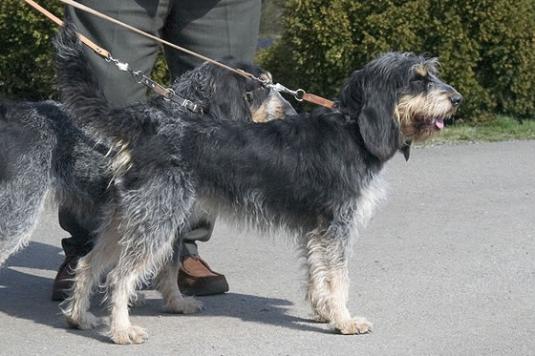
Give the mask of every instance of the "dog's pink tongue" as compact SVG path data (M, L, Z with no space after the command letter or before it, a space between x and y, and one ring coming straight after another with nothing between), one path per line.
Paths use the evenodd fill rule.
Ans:
M435 121L435 126L439 129L443 129L444 127L444 120L441 118L437 118Z

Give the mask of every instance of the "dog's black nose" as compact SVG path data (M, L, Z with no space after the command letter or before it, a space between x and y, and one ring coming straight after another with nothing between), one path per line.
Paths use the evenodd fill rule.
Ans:
M456 94L456 95L451 96L450 101L451 99L451 103L455 106L457 106L461 104L463 100L463 98L460 94Z

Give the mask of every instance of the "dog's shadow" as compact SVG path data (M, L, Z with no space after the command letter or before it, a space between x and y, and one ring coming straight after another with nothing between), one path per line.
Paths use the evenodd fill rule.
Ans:
M32 242L24 250L8 259L6 263L0 270L0 312L12 317L31 320L37 323L46 325L56 328L64 328L66 324L58 307L58 303L51 301L52 280L62 260L60 255L61 249L57 247L37 242Z
M294 304L286 299L272 298L231 292L221 295L206 297L197 297L203 304L203 309L199 313L187 316L188 318L195 317L221 317L238 318L246 322L251 322L289 328L302 331L329 332L328 328L323 328L320 324L313 320L290 315L289 311ZM145 315L149 316L160 315L174 317L180 317L180 315L167 314L162 312L162 299L149 299L140 307L136 307L133 311L132 315Z
M109 339L99 333L68 329L57 302L50 301L53 278L56 271L62 261L61 248L37 242L31 242L28 247L21 252L10 258L0 271L0 312L15 318L31 320L36 323L60 329L65 329L74 334L94 338L104 342ZM223 295L198 298L204 303L204 309L199 313L187 317L205 317L220 316L238 318L244 321L264 324L304 331L311 331L323 333L329 332L327 328L311 320L290 315L288 312L293 304L289 300L236 293L227 293ZM181 315L165 314L162 310L162 299L147 299L146 304L132 309L132 315L141 316L164 316L181 318ZM100 300L97 296L94 300L95 311L100 315L104 308L99 304Z

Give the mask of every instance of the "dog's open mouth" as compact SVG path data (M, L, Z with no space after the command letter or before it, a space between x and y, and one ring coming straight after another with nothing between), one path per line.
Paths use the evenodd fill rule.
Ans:
M435 128L439 130L442 130L445 126L445 122L444 124L445 118L443 117L435 117L434 119L433 117L432 123Z
M429 117L421 117L417 120L415 121L420 128L420 129L434 131L439 131L445 128L445 121L449 120L449 116L435 116L431 117L427 116Z
M446 115L440 115L429 118L428 119L424 121L428 127L429 129L433 129L434 130L439 131L445 128L445 122L451 119L452 115L448 114Z

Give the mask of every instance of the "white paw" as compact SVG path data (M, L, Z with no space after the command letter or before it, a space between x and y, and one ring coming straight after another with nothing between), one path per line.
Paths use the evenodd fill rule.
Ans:
M123 345L132 344L139 344L143 343L148 339L148 335L146 331L142 328L138 326L132 325L127 328L119 330L111 330L110 333L111 338L114 343Z
M357 317L358 318L349 319L335 324L335 328L342 334L349 335L359 334L363 334L371 332L373 324L365 318Z
M92 329L102 325L106 325L106 320L103 318L99 318L89 312L87 312L82 314L77 317L70 315L66 315L66 320L69 326L83 330Z
M196 313L202 309L202 303L194 298L192 297L186 297L182 298L174 298L167 302L165 306L165 310L170 313L189 314Z

